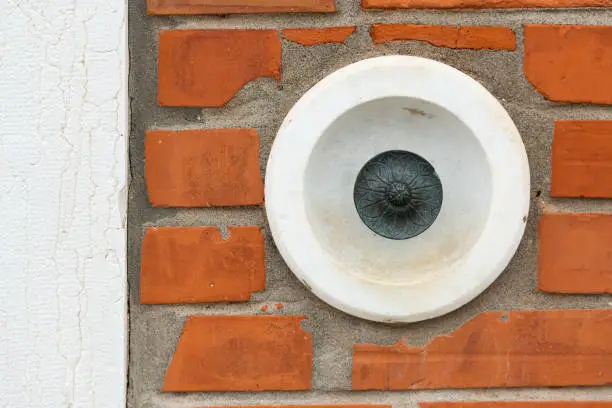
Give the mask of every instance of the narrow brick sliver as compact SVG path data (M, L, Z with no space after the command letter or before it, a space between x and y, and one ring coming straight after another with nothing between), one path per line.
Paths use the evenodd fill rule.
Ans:
M279 81L281 77L281 42L276 30L168 30L160 33L159 38L158 73L158 103L163 106L190 107L222 107L248 82L258 78L272 78Z
M551 197L575 197L612 198L612 121L557 121L555 125L552 152Z
M246 301L250 299L252 292L264 290L266 282L264 260L265 255L263 234L260 227L229 227L229 235L224 241L218 227L147 227L142 246L140 292L140 300L142 304L162 304L212 302Z
M309 390L311 386L312 364L312 335L299 327L305 316L238 316L198 315L188 317L174 355L166 373L162 391L168 392L217 391L276 391Z
M580 294L595 294L612 293L612 214L558 213L545 213L540 220L539 226L538 249L538 287L541 291L557 293Z
M209 129L205 130L186 130L180 131L160 130L148 131L145 137L145 175L150 203L156 207L198 207L259 205L263 204L264 196L263 182L260 171L259 156L259 136L254 129Z
M582 7L607 7L612 6L612 0L362 0L362 7L366 9L472 9L493 9L514 8L518 9L525 8L559 8Z
M355 344L354 349L352 375L352 389L357 390L397 390L420 389L509 387L542 387L607 385L612 383L612 309L572 310L483 312L449 335L437 337L430 343L422 347L410 347L402 341L394 346L381 346L370 344Z
M374 43L378 44L396 41L423 41L439 47L462 49L516 50L516 38L514 33L510 28L504 27L478 26L447 26L400 24L374 24L371 28L371 36Z
M292 42L307 46L330 43L343 43L349 36L355 32L356 27L352 26L346 26L342 27L312 28L303 28L283 29L282 34L284 38Z
M579 401L550 401L538 402L508 401L504 402L493 401L489 402L424 402L419 404L419 408L612 408L612 402L604 401L587 401L583 402Z
M547 99L558 102L589 103L611 105L612 99L612 26L539 25L525 25L524 30L524 71L527 78L536 89Z
M392 408L391 405L358 404L354 405L346 404L339 404L323 405L310 404L306 405L246 405L234 405L219 407L205 407L208 408L266 408Z
M335 0L147 0L147 12L151 15L173 15L216 14L271 13L282 13L305 12L313 13L317 12L324 13L336 11Z
M262 408L392 408L391 405L358 404L354 405L346 404L339 404L323 405L309 404L307 405L263 405L247 406L243 406L203 407L200 408L204 408Z

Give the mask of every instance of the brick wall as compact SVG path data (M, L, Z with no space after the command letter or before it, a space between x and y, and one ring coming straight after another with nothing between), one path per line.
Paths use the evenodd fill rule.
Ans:
M612 368L612 107L612 0L362 0L181 0L130 1L131 90L133 123L130 141L132 183L129 210L130 358L129 404L133 407L183 407L220 405L375 404L397 407L450 408L612 408ZM276 251L266 226L263 205L263 174L274 134L287 111L307 89L332 71L363 58L393 54L416 55L438 60L462 70L483 83L506 107L519 128L528 152L532 175L532 206L524 241L506 272L482 295L461 309L441 318L406 326L388 326L352 318L319 301L295 279ZM554 402L563 400L598 400L594 402Z

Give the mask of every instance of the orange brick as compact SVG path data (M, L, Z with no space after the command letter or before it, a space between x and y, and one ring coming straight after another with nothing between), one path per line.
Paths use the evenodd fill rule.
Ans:
M394 346L380 346L369 344L358 344L354 346L352 376L353 390L395 390L451 388L589 386L610 384L612 380L612 309L593 310L516 311L508 312L483 312L449 335L437 337L430 343L422 347L410 347L402 342Z
M212 391L234 391L307 390L311 388L312 357L312 335L299 327L304 316L235 316L201 315L189 317L184 327L175 353L166 373L162 391L169 392Z
M612 26L530 25L526 25L524 30L525 44L524 71L528 79L535 88L548 99L552 101L562 102L612 104Z
M612 408L612 402L602 401L583 402L575 401L557 401L535 402L523 402L519 401L507 402L499 402L439 402L421 403L419 404L420 408Z
M264 243L260 227L229 227L229 235L226 240L222 239L219 229L215 227L159 227L147 228L142 246L140 292L140 301L144 304L194 303L203 302L248 301L253 291L265 290Z
M367 9L460 9L513 8L558 8L581 7L607 7L612 6L612 0L362 0L362 7Z
M302 45L309 46L326 43L343 43L357 28L353 26L348 26L344 27L314 28L309 28L303 29L299 28L293 29L283 29L282 32L283 37L288 40Z
M516 50L516 38L514 32L506 27L466 26L413 25L409 24L374 24L371 29L372 40L377 44L395 41L405 41L409 40L424 41L440 47L463 49L483 49Z
M260 172L259 161L259 137L254 129L216 129L214 130L196 130L174 131L158 130L147 132L145 139L145 173L149 198L153 206L170 207L196 207L221 206L259 205L263 203L263 183Z
M392 405L364 405L366 404L358 405L337 404L329 405L319 405L309 404L307 405L262 405L240 406L206 407L207 408L392 408Z
M551 197L583 197L612 198L612 121L558 121L555 125L555 129L552 150L552 164Z
M335 0L147 0L147 13L153 15L168 15L213 14L259 13L279 13L284 12L288 13L299 12L332 12L336 11Z
M543 291L561 293L612 293L612 214L546 213L540 219L539 230L538 267L538 288Z
M276 30L169 30L161 33L159 37L158 80L158 101L161 106L196 107L222 107L248 82L260 77L269 77L280 81L281 73L281 42Z

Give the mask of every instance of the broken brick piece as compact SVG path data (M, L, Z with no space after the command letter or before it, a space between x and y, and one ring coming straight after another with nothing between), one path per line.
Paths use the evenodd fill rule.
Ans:
M574 401L540 401L536 402L510 401L504 402L492 401L490 402L424 402L419 404L419 408L612 408L612 401L592 401L588 402Z
M147 13L153 15L182 15L205 14L223 14L268 13L327 12L332 12L336 11L335 0L147 0Z
M312 336L299 326L305 316L244 316L198 315L189 317L185 324L174 355L165 376L162 392L220 391L274 391L307 390L311 388L312 363Z
M396 41L423 41L439 47L462 49L516 50L516 38L514 33L510 28L504 27L480 26L448 26L401 24L374 24L371 28L371 36L374 43L378 44Z
M513 8L517 9L526 8L559 8L582 7L608 7L612 6L612 0L362 0L361 4L363 9L490 9L494 9Z
M245 301L249 300L252 292L265 290L264 240L260 227L229 227L229 235L224 241L218 228L214 227L153 227L147 228L142 246L140 289L140 300L142 304L158 304Z
M163 106L190 107L222 107L249 81L262 77L274 78L278 81L281 77L281 42L276 30L167 30L159 34L158 79L158 103Z
M402 341L394 346L379 346L371 344L356 344L354 348L352 374L352 389L357 390L392 390L460 388L518 387L594 386L610 384L612 380L612 309L585 310L571 310L486 312L480 314L450 334L438 337L424 347L410 347Z
M612 36L612 26L545 25L525 25L524 30L524 72L530 83L547 99L558 102L612 104L612 48L610 40Z

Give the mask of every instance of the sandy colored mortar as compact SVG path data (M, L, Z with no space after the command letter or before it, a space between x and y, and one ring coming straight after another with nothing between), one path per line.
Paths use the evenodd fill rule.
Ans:
M492 390L458 390L390 392L349 392L352 345L356 342L370 342L388 346L404 336L411 345L422 345L437 335L450 332L481 311L489 310L612 307L612 296L565 296L536 293L536 232L538 216L544 208L553 211L612 211L612 200L551 199L548 194L550 182L550 157L554 119L612 119L612 109L599 106L548 103L525 79L522 69L522 23L571 24L612 24L612 10L466 11L413 11L365 12L360 10L356 0L338 0L339 13L320 15L272 15L153 17L145 15L145 0L129 0L130 85L132 124L130 139L131 177L128 216L128 266L130 313L129 406L150 408L222 405L345 403L390 403L397 408L417 407L416 401L452 400L599 399L610 398L611 388ZM262 173L277 129L286 113L302 94L324 76L345 65L369 57L390 54L416 55L435 59L460 69L483 83L506 107L521 132L530 160L533 196L531 212L523 242L508 269L487 291L460 310L437 319L405 326L388 326L353 318L328 306L308 292L287 268L271 240L263 208L154 209L148 202L144 180L144 135L146 130L158 128L179 129L192 128L253 127L260 133ZM314 346L313 391L301 392L160 394L163 378L186 318L192 314L260 314L266 304L269 313L310 315ZM283 40L282 80L279 85L273 79L261 79L248 83L223 109L162 108L157 105L156 84L157 30L171 28L269 28L342 26L357 25L357 31L343 44L329 44L307 47ZM145 226L214 225L224 230L230 225L255 225L264 227L266 238L267 290L254 295L250 303L170 306L140 305L138 298L140 251ZM518 43L517 52L457 50L438 48L425 43L401 42L373 46L368 33L370 23L505 25L515 30ZM285 305L281 310L273 310L275 302Z

